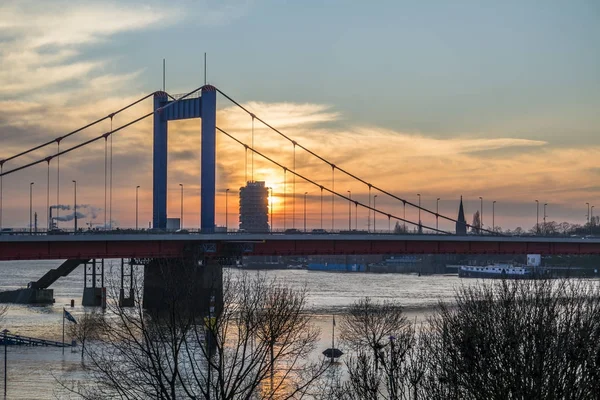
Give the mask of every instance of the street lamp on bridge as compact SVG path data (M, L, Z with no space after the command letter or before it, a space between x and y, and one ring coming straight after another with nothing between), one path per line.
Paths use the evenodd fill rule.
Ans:
M183 229L183 194L184 186L181 182L179 185L181 188L181 195L180 214L180 229Z
M72 181L74 184L74 233L77 233L77 182L76 180L72 180Z
M479 197L480 201L480 234L483 234L483 226L484 228L483 221L483 200L482 196Z
M546 212L546 208L548 204L549 203L544 203L544 207L543 222L543 234L546 235L546 219L547 215Z
M351 204L352 200L351 196L351 192L349 189L347 192L349 196L349 229L347 230L351 231Z
M590 218L590 203L588 202L584 203L586 204L588 208L587 215L587 222L589 225L591 221Z
M536 204L536 232L539 236L540 231L539 226L539 201L537 200L535 200Z
M373 228L374 234L376 231L376 218L377 212L375 211L373 213L374 216L373 225L374 230ZM377 193L373 198L373 206L374 210L376 210L376 198L378 197Z
M30 194L29 216L29 233L32 234L32 229L33 225L32 224L32 190L34 183L35 182L31 182L30 185Z
M439 222L439 204L440 198L437 198L436 203L436 230L440 229L439 228L438 224Z
M225 224L226 230L226 234L228 231L228 193L230 189L228 187L225 191L226 197L226 226ZM272 192L271 193L272 195Z
M493 206L492 211L492 232L495 232L495 205L496 201L493 201L492 206Z
M136 230L138 230L138 221L139 209L138 205L139 197L139 191L140 185L136 186L136 223Z
M304 216L304 232L306 232L306 201L308 192L305 192L304 195L304 208L303 212Z
M419 193L417 194L418 198L418 225L420 231L421 229L421 194Z

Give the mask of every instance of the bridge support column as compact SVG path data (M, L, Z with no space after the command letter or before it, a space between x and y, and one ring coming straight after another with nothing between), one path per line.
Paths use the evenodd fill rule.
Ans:
M144 267L144 281L143 304L144 308L154 310L166 310L174 306L181 310L190 311L202 316L216 316L221 313L223 301L223 291L222 270L220 265L216 259L200 256L187 256L176 259L153 259Z
M94 259L84 264L84 289L82 303L83 306L100 306L104 309L106 306L106 289L104 285L104 258L99 262L95 259Z
M166 229L167 215L167 141L168 131L166 112L162 108L167 104L168 100L165 92L157 92L154 96L154 111L153 134L153 228L164 230Z
M124 307L134 307L134 290L133 265L132 260L129 260L128 265L125 265L125 260L121 258L121 279L119 295L119 306Z
M214 233L215 223L216 166L216 87L209 85L202 87L201 118L201 231L204 233Z

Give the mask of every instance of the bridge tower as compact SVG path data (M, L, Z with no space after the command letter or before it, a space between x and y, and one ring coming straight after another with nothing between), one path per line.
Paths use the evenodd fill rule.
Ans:
M201 190L201 231L205 233L213 233L215 226L216 158L216 88L211 85L205 85L201 90L201 96L192 97L180 100L170 100L165 92L155 92L154 99L153 146L153 228L166 229L167 215L167 165L168 121L196 118L201 118L201 176L200 180Z

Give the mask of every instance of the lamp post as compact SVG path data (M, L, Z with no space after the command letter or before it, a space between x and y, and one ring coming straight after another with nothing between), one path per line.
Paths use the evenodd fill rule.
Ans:
M536 204L536 231L539 236L540 231L539 226L539 201L537 200L535 200Z
M590 224L590 203L588 202L584 203L586 204L588 208L587 215L587 223Z
M436 203L436 230L440 229L439 228L439 209L439 204L440 198L437 198Z
M180 215L180 229L183 229L183 193L184 185L180 183L179 185L181 188L181 194Z
M7 393L7 343L8 345L7 335L10 331L8 329L4 329L2 332L4 337L4 387L4 396L6 399Z
M76 180L72 180L72 181L74 184L74 233L77 233L77 182Z
M32 234L32 190L34 183L35 182L31 182L30 185L30 195L29 216L29 233Z
M543 223L543 233L545 236L546 232L546 219L547 215L546 212L546 208L548 204L549 203L545 203L544 206Z
M320 229L323 229L323 186L320 186Z
M229 202L226 200L229 200L229 189L225 189L225 233L229 232ZM273 202L272 204L273 199L271 199L271 217L273 214ZM271 197L273 197L273 189L271 189Z
M351 192L349 189L347 192L349 195L349 229L347 230L351 231Z
M138 223L139 209L138 204L139 206L139 191L140 185L136 186L136 232L138 229Z
M484 226L483 223L483 199L480 195L479 200L480 198L480 234L484 233L483 232L482 230Z
M492 206L493 206L492 213L492 222L493 220L492 227L492 231L495 232L495 205L496 201L493 201Z
M376 233L376 218L377 212L375 211L373 212L374 218L373 223L374 233ZM376 199L378 196L379 195L374 195L373 200L373 207L376 211Z
M419 229L421 226L421 194L417 194L418 198L418 219Z
M591 208L590 217L590 234L592 234L593 219L593 211L594 207L592 204Z
M308 192L305 192L304 195L304 208L303 212L304 216L304 232L306 232L306 201Z

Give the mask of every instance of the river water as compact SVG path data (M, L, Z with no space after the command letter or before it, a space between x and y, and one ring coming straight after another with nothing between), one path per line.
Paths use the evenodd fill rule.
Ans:
M300 270L271 270L263 272L269 277L297 288L306 287L308 309L314 316L314 322L322 329L320 351L331 346L331 316L343 313L348 306L361 297L368 296L376 300L395 300L404 305L408 318L422 320L430 312L438 301L452 302L455 289L464 282L455 276L422 276L397 274L335 273ZM80 360L80 354L69 349L17 346L8 347L8 399L50 399L63 398L57 381L77 381L83 377ZM48 306L11 305L0 325L0 330L7 328L11 333L58 341L62 340L62 308L66 307L76 318L86 311L81 305L84 280L83 267L79 267L72 273L52 284L56 304ZM22 261L16 262L0 262L0 290L10 290L25 287L27 282L36 280L49 270L60 265L60 261ZM0 378L4 377L4 363L0 361ZM75 299L75 308L70 308L70 299Z

